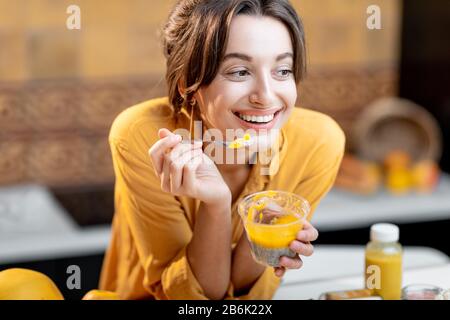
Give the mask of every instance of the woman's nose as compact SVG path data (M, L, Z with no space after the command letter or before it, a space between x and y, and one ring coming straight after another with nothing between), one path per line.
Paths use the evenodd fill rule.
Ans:
M270 78L266 76L262 77L255 83L255 87L249 97L250 103L267 107L271 107L273 105L275 98L275 94L274 90L273 85Z

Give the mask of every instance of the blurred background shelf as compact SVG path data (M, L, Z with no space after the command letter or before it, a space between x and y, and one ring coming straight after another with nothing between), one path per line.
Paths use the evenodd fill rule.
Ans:
M450 256L450 248L446 236L450 228L450 177L447 173L441 177L438 187L432 194L419 194L411 193L400 196L395 196L384 190L372 196L362 196L334 189L323 199L312 219L313 224L318 228L320 235L316 244L334 244L365 245L369 240L370 225L379 222L387 222L399 225L400 229L400 241L403 245L412 246L425 246L437 249Z
M363 196L344 191L333 189L323 200L320 204L315 213L312 220L313 224L321 231L335 231L339 230L369 227L372 224L381 221L389 221L393 223L408 223L427 222L441 220L450 220L450 175L443 174L436 190L429 194L424 194L410 193L402 195L393 195L384 189L373 195L369 196Z
M47 187L36 184L25 184L23 185L15 185L6 187L0 187L0 240L11 236L24 235L28 235L57 232L69 232L73 231L77 228L77 224L72 218L70 214L63 209L60 203L55 200L52 194Z

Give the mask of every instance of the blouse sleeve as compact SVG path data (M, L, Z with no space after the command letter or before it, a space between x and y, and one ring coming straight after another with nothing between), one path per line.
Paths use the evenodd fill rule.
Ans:
M246 300L268 300L272 299L282 280L274 274L274 268L270 267L266 267L261 275L249 290L248 293L240 296L232 296L232 289L229 291L231 299Z
M141 265L134 268L144 268L144 287L157 299L207 299L192 271L186 255L186 247L192 238L192 231L180 202L173 196L160 190L160 181L151 165L150 159L147 153L141 154L129 148L124 141L110 139L111 148L116 179L116 193L120 194L119 201L115 201L119 210L124 213L126 223L131 231L132 240L137 249Z

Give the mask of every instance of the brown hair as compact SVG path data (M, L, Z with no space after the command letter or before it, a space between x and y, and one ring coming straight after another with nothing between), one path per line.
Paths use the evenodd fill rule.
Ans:
M194 93L202 86L210 84L216 76L226 48L231 21L234 16L241 14L272 17L283 23L289 30L294 50L294 67L293 74L297 85L306 72L306 51L303 25L295 10L288 0L179 0L173 8L163 29L163 46L167 64L166 77L168 88L169 101L172 105L176 114L180 112L182 108L188 108Z

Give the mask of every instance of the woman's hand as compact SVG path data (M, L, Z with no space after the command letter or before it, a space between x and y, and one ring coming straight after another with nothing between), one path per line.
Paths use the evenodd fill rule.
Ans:
M199 200L209 205L213 205L229 201L231 204L231 193L227 185L223 179L215 164L202 150L202 142L186 143L181 142L181 136L174 134L168 130L163 128L158 131L160 139L148 150L156 173L160 177L162 190L177 196L188 196Z
M306 221L302 230L298 232L296 239L290 243L290 249L298 254L296 257L292 258L286 256L280 257L280 266L275 268L275 275L279 277L283 276L287 268L290 269L298 269L302 267L303 263L299 256L311 256L314 250L313 246L310 242L317 240L318 236L318 231L307 221Z

